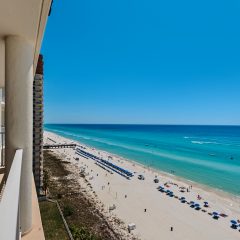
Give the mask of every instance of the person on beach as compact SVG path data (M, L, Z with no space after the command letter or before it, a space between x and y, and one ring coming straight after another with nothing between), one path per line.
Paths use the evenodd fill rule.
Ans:
M148 210L145 208L144 211L145 212Z
M170 231L173 231L173 227L171 225Z

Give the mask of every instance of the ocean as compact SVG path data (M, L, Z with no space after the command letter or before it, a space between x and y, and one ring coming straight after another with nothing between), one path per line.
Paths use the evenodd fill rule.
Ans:
M62 136L118 155L156 169L208 186L236 195L240 196L240 126L210 126L164 125L135 125L85 124L45 124L44 129Z

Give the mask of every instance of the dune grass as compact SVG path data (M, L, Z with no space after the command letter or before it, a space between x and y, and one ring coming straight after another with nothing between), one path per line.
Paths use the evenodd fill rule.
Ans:
M45 236L46 240L60 240L58 239L64 240L68 240L69 238L65 229L62 219L60 215L57 207L56 204L49 202L45 201L39 203L41 215L43 226Z

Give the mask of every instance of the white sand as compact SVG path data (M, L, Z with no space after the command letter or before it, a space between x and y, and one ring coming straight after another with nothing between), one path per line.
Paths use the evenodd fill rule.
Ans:
M141 239L152 240L166 239L177 240L211 240L215 239L222 240L229 240L240 239L240 232L230 228L230 220L235 219L240 219L240 200L230 195L218 192L206 187L193 183L150 169L117 156L103 151L92 148L78 142L74 142L86 148L85 151L101 157L107 160L110 155L112 158L112 162L132 172L136 172L134 177L129 180L115 173L111 174L105 170L96 165L94 160L86 159L75 154L75 150L71 149L59 149L53 150L56 154L60 155L72 163L75 167L76 178L80 184L84 184L79 176L80 168L85 167L85 171L88 175L87 178L96 194L95 197L100 205L104 205L105 212L109 215L108 210L111 205L116 204L116 209L109 213L123 221L126 227L130 223L136 223L136 228L131 234ZM192 209L188 204L184 204L175 198L171 198L164 193L159 192L156 187L167 182L174 182L177 186L169 184L169 188L177 196L185 196L187 201L193 201L197 202L203 206L203 201L209 201L210 208L202 208L208 211L205 213ZM44 132L44 142L48 144L55 144L49 138L59 143L73 143L74 141L64 138L49 132ZM207 212L213 212L226 213L229 216L215 221ZM190 183L193 186L190 192L180 193L179 186L189 187ZM161 181L157 185L153 180L156 174ZM146 179L142 181L137 178L138 174L143 174ZM202 200L197 200L198 193L202 198ZM169 231L172 226L174 231ZM79 161L74 160L77 157ZM87 191L91 191L90 187Z

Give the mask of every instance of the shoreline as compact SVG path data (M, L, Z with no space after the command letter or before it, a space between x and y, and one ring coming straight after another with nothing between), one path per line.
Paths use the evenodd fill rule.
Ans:
M164 176L168 178L172 178L174 180L182 182L186 184L187 185L191 185L197 188L214 193L224 198L229 198L233 200L239 201L239 206L240 204L240 195L235 194L231 192L225 191L225 190L213 187L206 184L200 183L186 178L169 173L157 168L147 166L133 159L126 158L120 155L113 153L107 151L103 149L95 148L96 147L81 142L77 140L74 140L70 138L66 137L64 137L54 132L52 132L48 130L44 130L45 133L49 132L56 135L74 142L86 147L90 148L94 148L100 151L105 153L105 154L113 156L122 160L122 161L126 161L142 167L147 170L151 171Z
M190 209L178 202L173 204L176 200L162 199L161 194L155 189L160 184L154 184L152 180L157 175L161 182L168 183L174 192L179 192L180 196L186 196L186 200L194 200L199 195L202 200L195 200L201 204L207 200L211 206L209 210L226 214L230 217L215 223L221 225L228 233L229 227L229 220L235 218L239 219L240 213L240 201L239 197L226 192L203 185L197 183L159 170L160 169L151 168L133 160L124 158L118 155L107 152L88 145L75 140L70 139L49 131L44 131L44 135L48 135L60 143L62 142L74 143L87 148L87 152L94 154L105 159L109 156L112 157L111 162L115 163L119 166L134 172L135 177L128 181L128 182L117 174L114 174L107 177L105 175L106 172L93 163L95 161L88 159L80 159L77 163L75 159L76 155L74 150L56 150L62 157L71 161L73 165L80 169L85 166L88 172L90 167L92 171L87 173L94 177L94 172L100 173L102 170L104 175L97 177L95 176L93 180L89 178L90 183L97 195L99 200L107 206L111 206L112 204L116 204L118 209L113 212L117 217L125 222L125 224L132 222L137 222L138 228L136 232L136 236L145 239L156 239L151 234L150 230L145 233L138 227L141 226L144 228L151 223L150 229L156 223L151 221L156 218L160 218L155 222L162 221L160 217L151 212L151 218L147 220L142 219L143 216L136 219L138 205L144 206L145 203L157 213L160 210L166 219L170 215L174 216L166 222L162 222L163 225L170 224L174 224L180 228L191 227L185 232L187 239L193 232L191 224L187 218L193 218L192 220L199 221L199 224L204 226L204 228L208 228L207 222L213 229L215 226L210 216L207 215L194 218L191 216L196 213L190 207ZM130 202L134 208L129 210L132 214L125 211L124 199L119 199L119 194L131 195L135 199L134 203ZM179 189L174 184L188 188L191 184L192 188L190 193L180 193ZM106 184L107 179L114 188L114 193L113 189L106 191L102 189L102 184ZM141 183L136 176L142 172L147 179ZM135 205L139 198L146 198L147 195L147 199L142 200L143 203L138 203L136 207ZM164 235L168 236L168 231L163 226ZM219 232L218 238L223 240L224 231L221 236ZM155 231L159 232L159 226L155 225ZM177 219L181 216L185 216L183 220ZM172 239L181 239L177 235ZM209 238L200 238L204 240ZM159 206L159 201L162 202ZM133 194L132 192L138 191Z
M168 177L181 182L185 183L185 184L194 186L196 188L200 188L200 189L214 193L220 196L220 197L224 197L234 199L238 201L238 200L240 201L240 195L236 195L230 192L225 191L221 189L212 187L205 184L199 183L189 179L166 172L159 169L150 167L150 168L145 166L145 165L135 161L124 158L124 160L132 162L137 164L145 168L149 169L154 172L156 172L166 177ZM240 202L238 203L240 204Z

